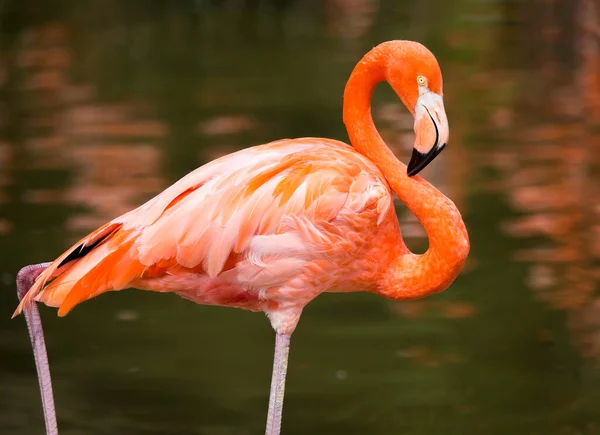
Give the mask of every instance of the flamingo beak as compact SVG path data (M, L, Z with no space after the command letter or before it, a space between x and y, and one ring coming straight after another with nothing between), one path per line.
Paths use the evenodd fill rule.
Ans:
M442 97L435 93L428 91L421 94L418 99L416 104L414 129L415 133L415 141L412 156L407 168L407 175L412 176L417 174L429 164L445 147L447 143L449 135L449 128Z

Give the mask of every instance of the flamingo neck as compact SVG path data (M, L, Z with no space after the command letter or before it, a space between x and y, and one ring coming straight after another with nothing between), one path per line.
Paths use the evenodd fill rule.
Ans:
M390 45L382 44L368 53L355 68L350 77L345 90L343 111L344 121L353 147L372 161L384 175L396 195L419 220L423 226L429 238L429 248L425 254L417 255L402 249L404 245L400 243L400 248L390 264L386 265L377 284L378 294L395 300L420 298L446 289L458 275L464 264L469 251L469 239L462 217L453 202L420 176L408 177L405 165L399 161L386 145L376 129L371 114L371 97L377 84L386 79L386 61L392 54Z

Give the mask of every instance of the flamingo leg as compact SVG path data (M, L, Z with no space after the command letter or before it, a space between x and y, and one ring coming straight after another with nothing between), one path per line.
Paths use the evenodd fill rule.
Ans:
M268 414L265 435L279 435L280 433L286 378L291 334L281 334L277 333L276 336L274 360L270 394Z
M40 389L47 435L58 435L57 421L56 417L50 372L43 330L39 311L35 302L24 307L24 313L34 354L36 367ZM17 287L17 294L20 301L23 298L37 277L50 263L40 263L22 268L17 275L16 281Z

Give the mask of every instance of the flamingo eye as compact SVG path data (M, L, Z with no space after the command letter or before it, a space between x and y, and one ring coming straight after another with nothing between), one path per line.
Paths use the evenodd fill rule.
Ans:
M421 75L417 76L417 83L422 86L426 84L427 81L425 77Z

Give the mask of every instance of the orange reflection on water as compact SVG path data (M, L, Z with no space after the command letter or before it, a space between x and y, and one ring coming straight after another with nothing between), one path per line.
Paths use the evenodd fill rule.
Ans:
M392 312L396 313L406 318L412 319L419 318L426 316L436 317L450 319L460 319L472 317L477 313L477 308L471 303L459 301L438 301L421 300L408 303L397 303L392 305Z
M379 0L327 0L325 4L325 11L327 19L327 26L329 33L335 36L351 39L355 39L364 35L371 27L375 18L377 10L379 6Z
M597 225L600 220L600 174L598 170L600 111L600 41L593 29L598 27L598 19L593 2L586 0L579 3L580 8L576 44L578 48L578 68L573 75L566 77L560 72L559 63L550 52L546 52L539 65L544 74L544 95L540 92L517 99L514 104L523 114L516 117L516 124L509 130L501 130L506 142L501 148L489 152L490 161L486 163L501 174L490 187L505 192L511 207L520 214L501 225L503 232L512 237L528 240L527 246L517 249L513 256L514 261L529 264L525 282L537 299L553 308L567 311L573 343L578 347L583 355L600 359L600 323L596 320L600 315L600 300L597 295L600 272L600 232Z
M168 133L167 127L152 114L152 108L135 101L100 103L93 85L73 82L69 76L75 62L72 50L73 41L66 25L51 24L27 30L25 41L15 57L15 74L22 78L18 90L18 100L25 108L19 119L26 133L22 143L0 145L0 163L9 161L11 149L23 149L27 154L27 160L23 164L23 169L62 169L71 173L72 177L66 185L54 187L39 187L28 189L24 194L26 202L73 205L82 210L69 215L66 226L70 233L86 232L137 206L166 186L161 175L161 151L159 145ZM0 187L8 183L8 171L3 171ZM11 228L7 223L0 228Z
M397 356L411 360L412 362L421 366L432 367L437 367L448 363L453 364L464 362L463 360L457 353L438 353L428 347L422 346L415 346L397 351Z

